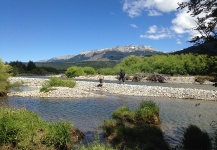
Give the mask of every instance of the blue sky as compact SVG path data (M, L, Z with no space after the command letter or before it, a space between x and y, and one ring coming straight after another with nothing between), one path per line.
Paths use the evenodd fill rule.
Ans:
M187 41L195 34L192 30L195 24L193 20L185 10L177 10L177 3L188 0L0 0L0 58L3 62L18 61L26 62L30 61L37 61L47 59L58 56L71 55L76 55L81 52L98 49L108 48L117 46L134 45L141 45L150 46L157 50L169 52L175 50L180 50L193 45Z

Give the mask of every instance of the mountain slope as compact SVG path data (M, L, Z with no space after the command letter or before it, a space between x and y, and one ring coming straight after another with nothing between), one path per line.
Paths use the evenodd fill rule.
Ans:
M209 42L211 43L206 43L196 46L192 46L182 50L171 53L172 54L186 54L190 53L195 54L205 54L211 56L217 56L217 42Z
M85 52L83 52L79 54L74 56L70 55L68 55L68 57L61 56L63 57L57 57L50 59L44 62L73 62L92 61L119 61L126 57L131 55L140 56L150 56L158 54L165 54L152 48L147 46L142 46L128 45L126 46L119 46L112 48L108 48L97 50L93 50Z

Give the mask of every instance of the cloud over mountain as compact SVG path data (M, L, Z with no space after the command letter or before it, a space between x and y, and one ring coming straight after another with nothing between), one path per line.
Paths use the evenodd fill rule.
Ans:
M171 21L171 25L167 27L163 27L155 25L151 25L145 34L141 34L140 37L143 38L147 38L155 40L160 39L175 37L178 41L179 35L186 34L189 36L189 39L185 39L188 40L199 33L198 32L192 29L196 26L195 19L196 18L191 17L189 13L188 14L186 9L181 10L177 10L178 6L178 3L184 2L188 2L190 0L137 0L124 0L123 7L123 11L127 13L129 17L133 18L144 15L145 14L149 16L155 17L157 16L164 17L163 15L166 13L174 12L176 13L174 17ZM155 32L152 31L155 30Z

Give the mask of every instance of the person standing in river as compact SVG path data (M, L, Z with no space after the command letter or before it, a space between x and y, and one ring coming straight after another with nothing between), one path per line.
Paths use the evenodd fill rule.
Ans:
M125 73L122 69L119 74L119 82L120 84L122 80L123 84L125 84Z
M103 83L104 77L102 74L98 73L99 84L96 86L101 87L102 87Z

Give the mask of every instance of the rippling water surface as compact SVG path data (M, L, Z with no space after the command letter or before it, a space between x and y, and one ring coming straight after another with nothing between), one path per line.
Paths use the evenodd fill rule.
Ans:
M127 106L131 109L137 109L141 101L146 101L150 100L154 101L159 108L160 108L161 126L165 136L165 139L169 142L172 147L180 144L184 129L190 124L194 124L207 131L210 135L213 133L213 129L210 125L213 121L217 121L217 102L213 101L207 101L193 100L161 98L150 97L120 96L113 96L109 95L102 98L63 99L50 99L46 98L42 99L38 98L30 98L12 97L1 99L1 107L8 107L17 108L24 107L28 110L38 113L43 118L49 121L59 121L64 120L71 121L73 125L81 130L87 134L87 136L96 131L100 133L102 132L101 127L103 120L111 119L111 115L114 110L123 105Z

